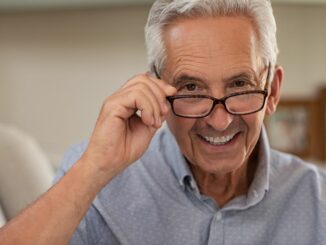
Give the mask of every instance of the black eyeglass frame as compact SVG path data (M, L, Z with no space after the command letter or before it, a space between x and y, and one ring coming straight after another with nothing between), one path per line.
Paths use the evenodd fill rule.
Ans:
M265 89L263 90L253 90L240 92L232 93L220 99L207 95L185 95L167 96L166 98L169 102L171 105L172 111L176 116L184 118L202 118L206 117L211 114L217 104L222 104L227 112L232 115L247 115L255 113L263 109L266 103L266 99L268 95L268 91L267 88L269 83L270 73L271 64L269 61L268 67L268 71L266 79ZM202 98L211 99L213 102L211 109L206 113L202 115L198 116L187 116L175 113L173 102L178 99L180 99L184 98ZM258 93L264 95L263 102L260 108L251 112L243 113L230 112L226 105L225 101L229 98L241 95L248 94L258 94ZM155 66L153 66L153 69L155 74L158 79L161 79L159 75Z
M258 111L262 110L265 105L267 96L268 96L268 92L266 88L265 90L256 90L239 92L230 94L220 99L207 95L183 95L169 96L165 98L170 102L172 110L172 111L176 116L186 118L203 118L208 116L214 109L216 105L221 104L222 104L227 112L232 115L246 115L258 112ZM179 99L183 99L184 98L200 98L209 99L213 101L213 103L210 110L206 113L199 116L188 116L176 113L174 109L174 105L173 104L175 100ZM245 113L239 113L230 111L227 107L225 101L230 98L236 96L243 95L246 94L263 94L264 96L262 105L259 109Z

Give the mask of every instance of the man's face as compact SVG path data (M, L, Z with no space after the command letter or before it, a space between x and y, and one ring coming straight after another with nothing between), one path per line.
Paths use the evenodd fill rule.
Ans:
M164 33L164 40L167 51L166 65L162 75L163 79L174 85L177 89L179 94L202 94L220 98L235 92L250 90L253 86L243 82L249 79L254 80L256 89L263 90L266 82L267 67L260 63L258 42L254 28L249 19L244 17L220 17L213 18L182 19L167 27ZM195 168L207 173L220 174L225 174L235 171L246 163L258 140L266 108L259 112L249 115L237 116L229 114L220 103L215 108L211 114L205 118L193 119L177 117L171 112L167 117L167 122L185 156Z

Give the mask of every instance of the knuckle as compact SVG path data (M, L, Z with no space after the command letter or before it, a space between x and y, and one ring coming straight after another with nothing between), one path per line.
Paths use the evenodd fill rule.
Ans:
M144 95L144 93L148 93L150 90L147 84L143 83L142 83L137 84L133 89L133 91L139 95Z
M107 97L102 104L102 110L105 111L105 112L110 110L111 107L112 109L112 107L111 103L112 105L111 97Z
M134 76L130 79L129 80L129 81L136 82L136 83L139 82L147 81L148 80L148 76L145 74L141 73L139 74L138 74Z

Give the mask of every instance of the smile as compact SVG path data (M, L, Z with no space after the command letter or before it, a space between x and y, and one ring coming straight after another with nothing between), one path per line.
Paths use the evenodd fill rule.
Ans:
M236 134L231 134L233 135L229 135L220 137L214 137L202 136L203 139L210 144L215 145L222 145L226 144L232 140Z

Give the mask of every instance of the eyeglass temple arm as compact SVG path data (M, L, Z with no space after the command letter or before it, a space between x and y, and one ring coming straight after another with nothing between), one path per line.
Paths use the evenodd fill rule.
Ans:
M271 62L269 62L268 67L268 71L266 81L265 89L266 91L267 87L270 83L269 79L270 81L271 69Z
M159 74L155 65L153 65L152 68L157 79L161 79L160 75Z

